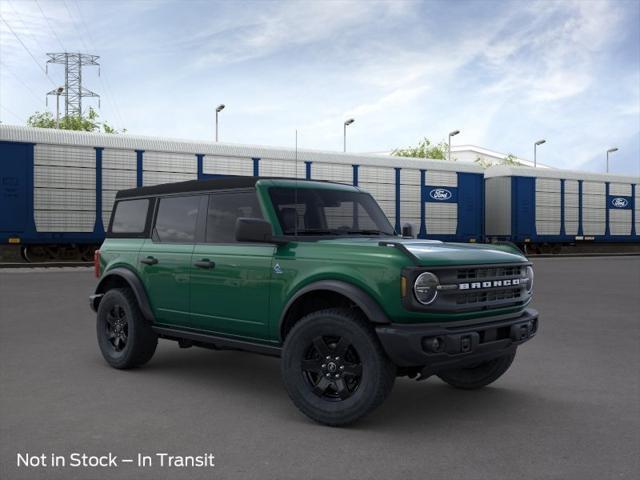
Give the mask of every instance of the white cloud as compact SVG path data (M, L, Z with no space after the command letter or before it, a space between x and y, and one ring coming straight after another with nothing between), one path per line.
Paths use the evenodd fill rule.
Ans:
M465 3L332 1L268 2L67 2L79 23L78 4L103 58L103 74L107 72L129 132L207 138L211 135L212 108L219 102L227 103L222 126L225 139L251 143L290 144L294 127L299 127L304 145L316 148L341 148L343 120L352 115L357 123L349 130L351 149L366 151L387 149L411 143L425 135L438 142L453 127L463 130L458 140L530 157L530 138L541 136L549 138L543 154L546 161L573 166L583 165L604 144L629 135L637 127L640 109L638 61L618 66L619 72L609 73L603 69L618 40L629 33L629 18L638 18L638 5L631 2L586 1L538 2ZM44 47L60 48L34 2L1 1L0 11L44 64ZM51 85L4 25L0 23L0 56L38 95ZM27 116L36 101L11 75L1 72L0 99L11 110ZM62 3L40 0L65 45L72 49L83 48L77 29L71 22ZM106 96L101 84L90 78L87 86ZM106 119L114 118L107 101L102 101ZM59 80L62 68L49 70Z

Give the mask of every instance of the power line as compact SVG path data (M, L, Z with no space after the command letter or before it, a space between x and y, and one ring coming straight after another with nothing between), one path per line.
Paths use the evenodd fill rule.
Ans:
M77 27L75 19L65 0L63 0L63 3L67 11L72 22L72 24L78 35L86 51L90 51L80 31Z
M48 18L44 12L38 1L39 0L35 0L35 2L39 9L49 28L52 33L62 48L63 51L67 51L67 50L58 36L51 24Z
M4 70L9 72L17 81L17 82L30 92L35 99L40 103L41 99L33 89L17 75L10 69L8 65L0 60L0 65L2 65Z
M22 25L24 29L25 33L37 46L40 50L44 51L47 49L42 48L40 42L31 32L22 18L19 12L13 5L11 1L6 0L6 2L14 12L15 16Z
M22 40L5 19L0 15L0 18L9 29L19 42L22 46L27 52L36 64L40 70L44 73L47 78L52 84L55 87L57 87L56 83L51 79L46 71L40 64Z
M100 82L107 93L107 98L108 100L114 108L114 111L122 127L125 123L120 111L115 95L113 95L112 89L109 81L108 76L105 71L104 80L103 82L102 76L99 75ZM81 25L84 29L87 35L87 37L92 47L95 47L96 42L94 40L90 30L87 26L81 7L77 0L75 0L76 8L78 12L78 17L80 20Z
M8 113L14 117L20 122L22 122L22 118L10 110L5 106L1 104L0 103L0 108L4 110Z

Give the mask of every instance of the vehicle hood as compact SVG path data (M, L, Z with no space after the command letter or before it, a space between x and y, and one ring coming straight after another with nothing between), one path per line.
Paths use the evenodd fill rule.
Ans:
M425 240L409 240L401 243L419 260L420 264L448 264L452 263L479 264L510 263L526 261L526 257L514 246L508 245L482 244L448 243L444 243Z
M412 256L416 258L418 263L425 266L444 265L514 263L526 261L526 257L514 246L509 244L483 244L449 243L432 240L406 239L389 237L383 238L368 238L350 238L326 240L322 242L327 242L362 247L379 248L397 248L401 250L403 245Z

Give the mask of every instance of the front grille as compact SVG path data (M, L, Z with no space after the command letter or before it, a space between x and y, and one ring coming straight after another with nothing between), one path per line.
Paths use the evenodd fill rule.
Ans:
M501 267L479 268L466 268L457 270L457 280L470 280L494 278L507 277L520 277L523 271L523 266L499 266Z
M422 271L430 271L437 275L441 286L435 301L429 306L429 310L444 312L484 311L503 308L523 306L530 300L531 295L527 290L527 264L519 263L520 264L462 266L454 268L429 269L425 268L416 272L416 276ZM516 285L511 284L517 279L521 282ZM416 307L424 309L416 303Z
M461 293L457 293L456 300L457 305L465 305L499 301L520 299L522 295L522 288L509 288L507 289L502 289L484 292Z

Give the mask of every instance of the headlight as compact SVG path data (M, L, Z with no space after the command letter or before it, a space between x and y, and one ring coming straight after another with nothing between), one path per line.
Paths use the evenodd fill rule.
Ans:
M528 266L526 270L526 276L528 280L527 285L527 291L528 293L532 293L534 280L534 272L532 267Z
M438 291L436 290L439 283L437 276L429 272L424 272L417 277L413 288L416 299L423 305L429 305L436 299Z

